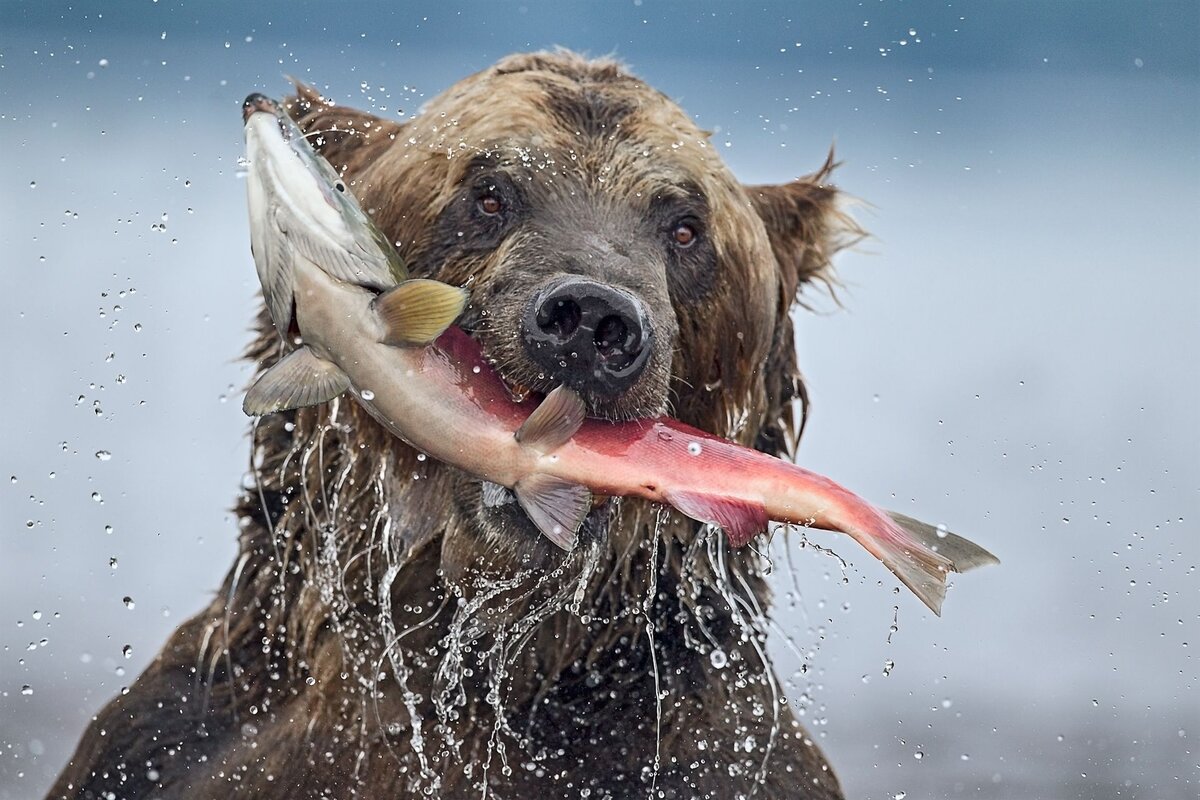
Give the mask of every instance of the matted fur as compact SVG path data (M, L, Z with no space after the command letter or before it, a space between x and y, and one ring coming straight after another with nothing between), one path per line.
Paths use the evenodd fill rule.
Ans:
M344 397L322 406L264 418L253 427L252 481L239 500L240 556L210 607L183 625L137 683L98 714L51 797L277 797L692 797L841 798L834 775L788 705L765 652L770 602L762 558L751 548L733 553L718 533L639 501L616 502L590 517L577 550L565 557L515 518L483 514L476 482L391 438L351 400ZM582 196L601 226L619 227L642 200L679 186L703 199L710 270L685 282L666 276L655 311L671 338L643 384L611 405L592 404L592 412L631 417L666 410L694 425L770 452L792 452L799 434L793 402L804 398L789 312L803 283L831 280L830 257L862 233L838 208L830 160L809 177L778 186L744 187L734 179L704 135L676 105L614 63L561 52L512 56L450 88L404 124L330 104L303 86L289 109L396 244L414 273L470 287L474 301L465 321L509 382L545 391L520 355L516 332L503 322L514 259L540 252L518 228L491 249L463 245L451 212L478 158L531 175L556 231L571 223ZM281 353L277 335L263 312L247 355L262 370Z

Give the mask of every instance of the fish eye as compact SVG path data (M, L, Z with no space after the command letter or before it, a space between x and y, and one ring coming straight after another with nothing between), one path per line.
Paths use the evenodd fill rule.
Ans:
M502 202L495 194L488 194L481 197L477 202L477 206L482 213L488 216L495 216L501 213L504 207Z
M334 185L335 189L339 192L344 194L346 191L346 187L343 181L337 181Z

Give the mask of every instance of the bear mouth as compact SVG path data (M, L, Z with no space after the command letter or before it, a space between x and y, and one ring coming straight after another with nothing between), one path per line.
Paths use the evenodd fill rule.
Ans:
M479 343L484 358L507 391L512 402L523 404L531 414L547 393L563 383L563 375L551 376L541 371L525 357L524 353L512 346L519 336L515 330L509 336L499 335L502 330L494 325L480 325L477 318L469 317L459 322L465 332ZM660 393L642 383L616 397L601 397L585 390L576 390L585 403L588 417L619 422L662 415L667 407L665 385ZM485 528L516 526L521 534L554 550L558 548L545 538L523 510L510 489L478 479L478 509ZM576 538L576 546L606 537L616 517L618 503L611 497L597 498L591 511L586 515Z
M660 392L643 381L618 396L608 396L579 386L567 376L568 380L563 380L564 375L550 376L519 359L515 365L502 344L494 354L490 346L490 337L472 335L480 342L484 357L504 386L513 402L527 405L531 413L549 392L561 385L568 385L584 402L588 417L616 422L623 422L660 416L667 412L666 390Z

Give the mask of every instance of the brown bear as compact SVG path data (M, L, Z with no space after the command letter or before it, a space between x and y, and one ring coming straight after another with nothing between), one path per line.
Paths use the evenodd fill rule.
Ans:
M812 798L842 798L836 775L794 715L766 652L770 600L762 555L753 547L732 551L718 532L642 501L605 501L588 514L575 549L566 554L542 537L505 490L429 459L387 434L356 403L342 397L321 406L265 417L252 430L254 479L239 499L240 555L211 606L179 628L145 674L96 716L50 797ZM797 365L790 311L805 283L831 281L830 257L861 233L840 210L829 159L815 174L777 186L743 186L731 175L708 138L678 106L613 62L558 52L515 55L454 85L411 121L396 122L328 103L303 85L287 107L400 251L413 273L468 287L472 300L461 322L517 397L572 385L595 416L625 420L669 413L693 425L770 453L792 453L800 432L805 391ZM248 354L260 368L277 360L281 342L265 313Z

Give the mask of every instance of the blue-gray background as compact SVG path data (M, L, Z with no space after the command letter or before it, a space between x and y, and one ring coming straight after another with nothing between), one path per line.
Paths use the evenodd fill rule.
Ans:
M796 586L778 542L780 624L816 667L788 688L854 797L1195 798L1200 784L1200 553L1196 527L1200 509L1200 322L1200 7L1195 3L636 3L188 3L142 0L119 3L0 3L0 364L4 378L0 443L0 799L39 796L61 766L91 714L137 675L176 625L205 604L234 557L235 522L227 512L247 464L247 422L238 407L248 369L237 360L257 300L237 160L242 147L238 104L248 91L286 92L285 73L313 82L339 101L393 116L415 113L425 98L511 51L560 45L623 58L710 128L732 168L747 182L781 181L817 167L833 140L844 163L837 181L863 202L856 214L876 237L840 260L846 310L805 316L799 338L815 406L801 461L884 503L947 523L995 549L1005 563L958 580L938 621L853 545L822 537L853 562L845 577L834 560L792 544ZM775 649L786 674L798 663L781 636Z

